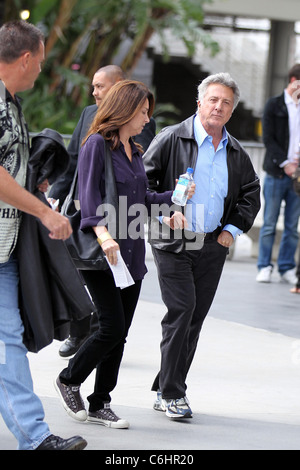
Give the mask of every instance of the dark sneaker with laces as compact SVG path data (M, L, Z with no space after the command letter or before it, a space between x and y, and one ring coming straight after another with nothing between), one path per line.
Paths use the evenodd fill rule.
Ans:
M119 418L111 409L109 403L105 403L103 409L98 410L95 412L89 412L88 414L87 421L109 427L117 429L126 429L130 427L128 421Z
M70 416L76 420L81 421L86 421L87 417L86 409L85 408L84 403L80 394L80 385L71 385L73 384L67 385L63 384L58 377L54 383L55 388L60 398L64 408Z
M58 436L51 435L43 441L35 450L83 450L87 445L87 441L79 436L75 436L68 439L63 439Z

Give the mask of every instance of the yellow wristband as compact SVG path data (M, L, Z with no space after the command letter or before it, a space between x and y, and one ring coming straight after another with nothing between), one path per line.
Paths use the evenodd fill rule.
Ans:
M110 232L106 232L104 233L99 236L98 236L97 240L100 246L106 241L113 238L112 237L109 233Z

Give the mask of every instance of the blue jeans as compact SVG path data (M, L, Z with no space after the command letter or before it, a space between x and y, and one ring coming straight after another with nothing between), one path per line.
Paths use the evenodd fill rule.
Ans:
M259 242L259 252L257 265L259 269L272 265L272 251L276 233L276 226L280 212L282 202L285 201L284 218L284 228L281 240L277 262L280 275L295 267L295 254L298 243L298 221L300 214L300 198L294 191L292 185L292 180L286 175L282 178L276 178L266 174L264 185L264 197L265 201L264 216L264 222L260 231Z
M0 412L7 426L17 439L19 450L34 450L47 437L51 434L47 425L44 421L44 412L41 400L33 393L33 385L27 357L27 350L22 341L23 330L24 330L18 306L18 290L19 276L17 260L13 257L6 263L0 263Z

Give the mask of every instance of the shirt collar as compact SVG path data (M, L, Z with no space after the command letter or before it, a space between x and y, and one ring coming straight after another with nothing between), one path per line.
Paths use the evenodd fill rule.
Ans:
M195 115L194 124L194 131L195 139L198 144L199 148L201 146L206 138L210 138L211 140L211 137L206 131L203 126L201 122L198 114ZM223 129L223 133L222 138L220 143L223 143L223 146L227 145L228 139L228 134L226 129L224 125Z
M22 99L16 95L15 94L15 99L14 99L9 91L5 86L3 82L3 81L0 80L0 99L6 103L11 102L15 104L20 108Z
M287 106L291 104L297 105L296 104L294 100L293 100L291 96L287 91L285 88L284 93L284 97L285 103Z
M138 148L137 148L135 143L132 137L130 137L129 141L131 145L132 151L132 155L142 156L141 155L141 154ZM122 148L125 153L125 148L122 142L120 141L119 147Z

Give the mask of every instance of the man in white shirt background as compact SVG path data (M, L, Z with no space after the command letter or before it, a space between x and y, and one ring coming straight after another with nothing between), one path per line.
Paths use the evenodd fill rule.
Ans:
M296 285L297 279L295 272L295 254L298 244L298 223L300 212L300 197L293 191L292 176L299 164L300 122L299 88L300 82L300 64L296 64L289 71L287 87L281 95L270 98L266 104L263 117L263 140L266 148L266 152L263 167L266 172L264 184L264 220L259 239L259 250L257 266L259 271L256 278L257 282L267 283L271 282L271 275L273 270L272 255L277 222L284 201L284 226L277 260L278 270L282 281Z

